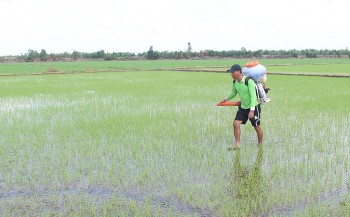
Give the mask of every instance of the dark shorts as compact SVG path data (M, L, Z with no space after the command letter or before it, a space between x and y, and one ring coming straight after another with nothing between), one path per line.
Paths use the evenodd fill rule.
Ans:
M235 120L243 121L242 122L242 124L244 124L246 123L248 119L248 115L250 111L250 109L244 109L240 107L239 108L236 114ZM254 118L249 120L254 127L260 125L260 118L261 110L260 105L259 105L255 107L254 116Z

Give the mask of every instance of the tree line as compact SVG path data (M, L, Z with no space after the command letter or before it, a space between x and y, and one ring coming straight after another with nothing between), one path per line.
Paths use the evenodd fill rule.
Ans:
M336 50L323 49L319 50L313 49L295 50L297 49L289 50L254 50L256 51L248 50L243 47L239 50L231 50L221 51L209 50L193 51L189 42L188 49L181 51L158 51L153 49L153 46L146 52L136 54L129 52L106 52L102 50L90 53L74 51L71 53L66 52L57 54L53 53L48 54L44 48L39 52L30 48L25 54L23 54L16 56L4 56L0 57L0 61L4 62L7 61L30 62L37 61L67 61L90 60L103 60L107 61L116 60L137 60L148 59L152 60L163 59L197 59L220 58L350 58L350 52L348 48L344 49Z

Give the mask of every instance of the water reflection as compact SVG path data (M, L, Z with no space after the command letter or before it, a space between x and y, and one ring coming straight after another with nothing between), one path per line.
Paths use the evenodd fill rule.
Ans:
M262 169L263 153L263 149L259 147L255 163L253 168L249 170L248 168L243 168L241 164L241 152L237 151L235 156L234 163L234 174L235 180L236 198L251 197L255 196L259 193L263 179L262 174Z
M258 148L256 159L253 166L242 166L241 159L241 151L239 150L236 151L233 165L230 176L230 180L231 186L229 186L231 196L232 196L235 207L241 210L245 209L245 213L256 214L261 212L266 198L266 188L264 184L262 169L263 155L263 147Z

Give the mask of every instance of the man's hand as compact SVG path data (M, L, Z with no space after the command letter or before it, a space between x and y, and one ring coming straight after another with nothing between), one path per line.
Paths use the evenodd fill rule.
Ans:
M252 110L251 109L248 115L248 118L251 119L255 118L254 117L254 111Z
M217 104L218 105L222 103L224 103L228 101L226 98L224 99Z

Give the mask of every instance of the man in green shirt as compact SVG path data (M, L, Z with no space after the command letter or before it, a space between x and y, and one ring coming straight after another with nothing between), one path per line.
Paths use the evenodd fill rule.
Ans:
M241 105L238 110L233 124L235 141L234 145L229 146L230 149L240 149L240 140L241 130L240 128L241 124L245 124L247 121L249 119L257 134L258 142L258 146L262 145L263 138L263 134L262 130L260 126L260 117L261 109L257 99L255 88L255 83L252 79L248 79L248 84L245 83L246 77L242 73L241 67L237 64L235 64L227 72L231 73L231 77L234 79L232 91L230 95L220 102L225 102L230 100L235 97L238 93L241 100Z

